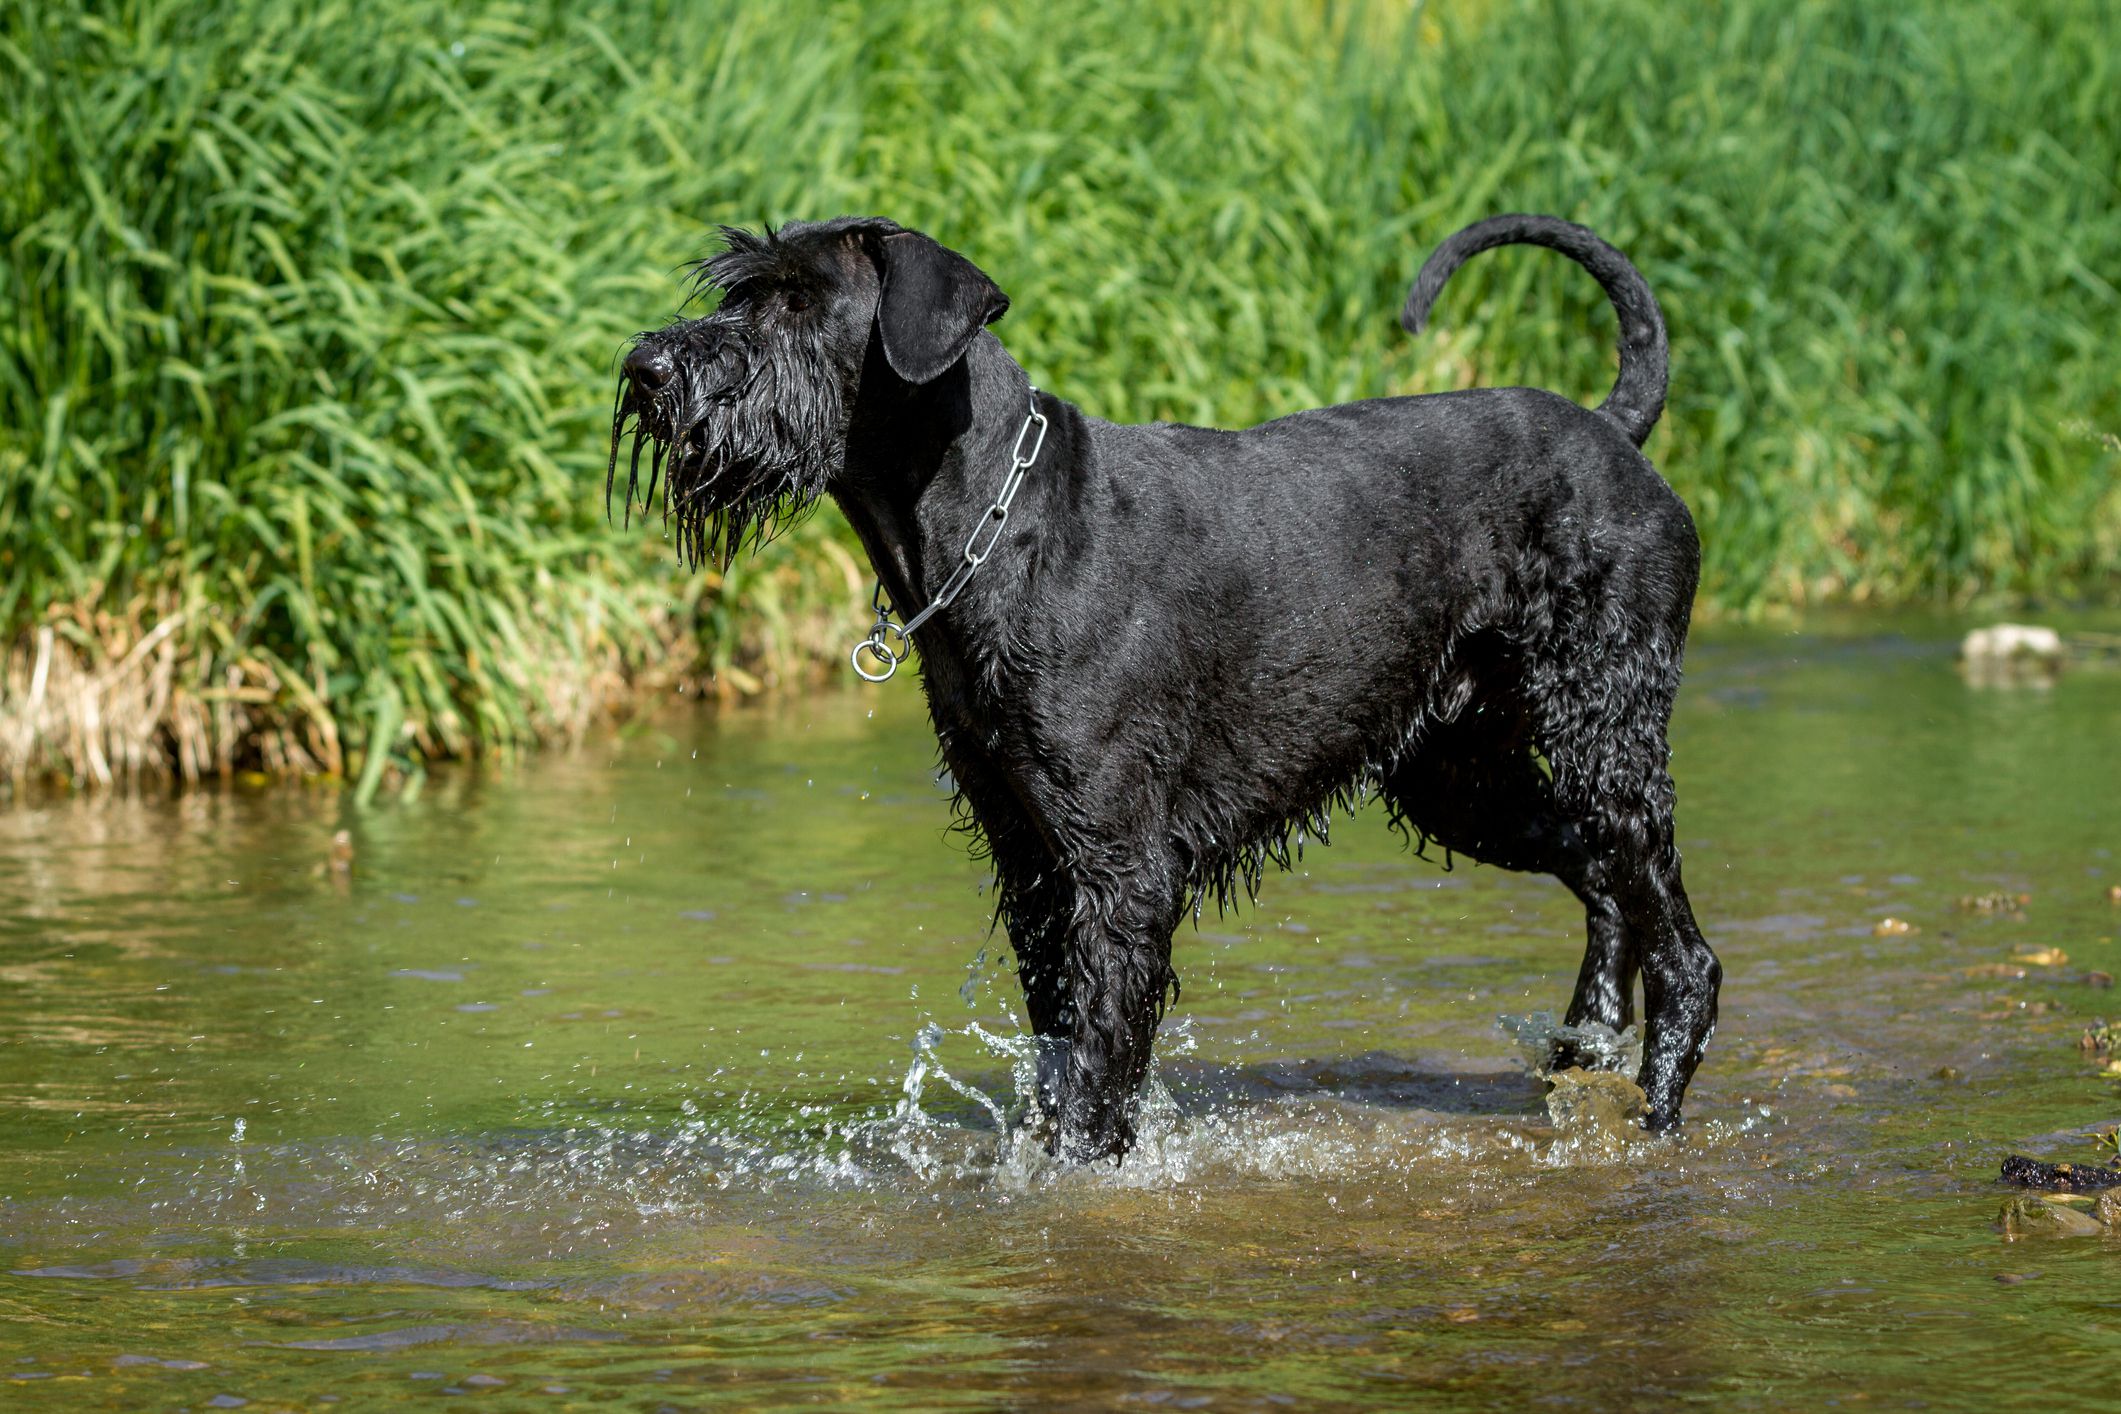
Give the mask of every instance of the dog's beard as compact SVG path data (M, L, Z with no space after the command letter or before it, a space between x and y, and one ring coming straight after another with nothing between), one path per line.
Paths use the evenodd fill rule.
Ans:
M725 568L747 544L755 550L796 520L822 496L837 471L846 424L839 381L814 351L789 338L755 342L740 329L720 331L711 351L694 358L677 350L678 371L663 388L649 390L620 375L607 473L607 503L615 485L617 460L631 434L626 505L652 507L660 483L665 524L674 532L683 562ZM649 461L645 488L641 476L644 449Z

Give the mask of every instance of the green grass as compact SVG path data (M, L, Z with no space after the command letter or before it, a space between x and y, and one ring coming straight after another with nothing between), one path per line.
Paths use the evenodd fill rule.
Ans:
M168 622L171 686L132 728L193 770L280 764L383 772L566 731L648 685L738 663L782 675L859 624L858 571L829 512L724 581L680 573L663 541L605 525L600 488L613 359L625 336L674 312L677 264L705 251L709 225L865 210L895 216L971 253L1015 299L1000 333L1041 384L1105 416L1247 422L1327 400L1482 383L1534 383L1596 400L1611 379L1611 318L1584 274L1538 251L1490 254L1462 273L1422 342L1397 331L1395 309L1425 249L1467 219L1510 208L1582 219L1631 252L1662 297L1673 335L1673 403L1649 450L1694 507L1706 544L1705 601L1731 613L1790 603L2110 595L2121 554L2121 395L2110 331L2121 326L2121 54L2100 4L1772 0L1680 7L1644 0L1355 5L721 5L168 3L81 7L11 0L0 14L0 632L18 713L38 630L49 627L93 679L150 624ZM9 770L80 772L80 751L48 722Z

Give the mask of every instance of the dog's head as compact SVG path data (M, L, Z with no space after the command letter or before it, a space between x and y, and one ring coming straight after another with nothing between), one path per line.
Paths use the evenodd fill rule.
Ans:
M622 363L606 484L609 497L622 445L631 432L627 504L639 489L643 448L650 450L646 498L652 500L659 476L683 556L726 564L748 539L761 540L828 491L845 466L848 429L865 374L914 385L930 383L958 363L982 328L1007 310L1008 298L968 260L920 233L878 218L843 218L823 223L796 223L760 234L724 227L725 249L692 267L695 295L721 295L715 312L639 335Z

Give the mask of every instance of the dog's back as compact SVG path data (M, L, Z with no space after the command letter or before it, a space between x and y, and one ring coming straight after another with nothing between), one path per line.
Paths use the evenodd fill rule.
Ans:
M1242 431L1090 421L1089 454L1068 471L1074 554L1042 563L1036 594L1068 599L1125 565L1126 603L1091 619L1063 617L1024 627L1038 661L1073 664L1088 700L1116 704L1111 729L1166 762L1214 818L1217 839L1254 839L1286 830L1290 800L1377 789L1383 764L1435 728L1472 711L1522 713L1527 676L1584 653L1579 627L1621 614L1664 643L1683 640L1700 554L1688 510L1614 420L1541 389L1503 388L1375 400L1305 411ZM1203 685L1212 683L1214 720L1244 722L1244 731L1197 731ZM1469 643L1481 638L1508 642L1507 654Z

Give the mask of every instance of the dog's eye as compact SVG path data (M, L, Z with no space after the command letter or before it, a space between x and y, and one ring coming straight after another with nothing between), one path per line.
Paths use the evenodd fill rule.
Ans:
M809 310L810 302L808 295L792 292L784 295L784 307L787 312L793 314L799 314Z

